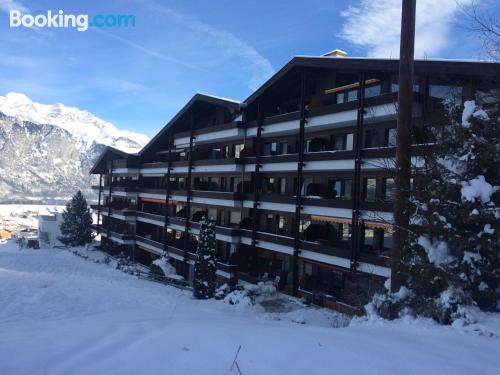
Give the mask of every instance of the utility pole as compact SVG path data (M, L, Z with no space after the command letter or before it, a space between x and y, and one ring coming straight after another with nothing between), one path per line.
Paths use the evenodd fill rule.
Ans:
M402 7L401 34L400 46L398 108L397 131L396 166L395 184L396 188L394 206L394 222L395 226L394 239L394 244L392 252L391 275L391 292L399 291L401 279L397 272L401 257L402 249L408 238L409 217L408 204L411 174L412 113L414 74L414 51L415 29L416 0L402 0Z

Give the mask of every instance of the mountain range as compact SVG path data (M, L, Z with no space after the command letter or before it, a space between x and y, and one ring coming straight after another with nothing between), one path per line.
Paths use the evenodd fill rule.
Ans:
M58 204L67 201L76 190L80 190L92 200L93 194L90 188L94 178L88 173L94 162L106 146L111 146L129 153L138 152L149 140L147 136L118 129L112 124L97 117L89 112L73 107L68 107L61 103L49 105L34 102L25 95L18 93L9 93L0 97L0 203L43 203Z

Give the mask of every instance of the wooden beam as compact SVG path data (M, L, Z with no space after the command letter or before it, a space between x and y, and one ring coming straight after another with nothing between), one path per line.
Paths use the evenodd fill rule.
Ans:
M355 89L359 87L360 83L361 82L358 82L351 84L334 88L325 90L325 94L331 94L341 92L352 89ZM369 79L364 81L364 86L378 83L381 81L378 79Z

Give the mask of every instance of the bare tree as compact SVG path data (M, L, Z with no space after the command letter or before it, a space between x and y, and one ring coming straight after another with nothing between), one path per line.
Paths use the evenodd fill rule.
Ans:
M479 36L482 42L484 51L492 60L499 61L500 59L500 24L499 15L488 11L488 10L495 7L482 8L478 6L477 1L473 1L469 6L465 6L458 0L456 1L465 16L469 19L470 23L469 25L461 25L462 27Z

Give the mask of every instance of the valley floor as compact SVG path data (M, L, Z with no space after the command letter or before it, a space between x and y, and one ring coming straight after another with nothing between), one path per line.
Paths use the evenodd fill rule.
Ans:
M196 301L188 292L136 278L116 270L109 266L82 259L64 250L20 250L11 242L0 246L0 374L228 374L237 349L242 346L237 360L243 374L497 374L500 366L500 315L481 314L481 324L465 329L438 326L426 320L403 320L392 322L376 320L358 320L343 328L334 328L343 320L340 315L321 309L298 307L287 313L269 313L258 307L228 305L220 301ZM302 325L293 321L306 321Z

